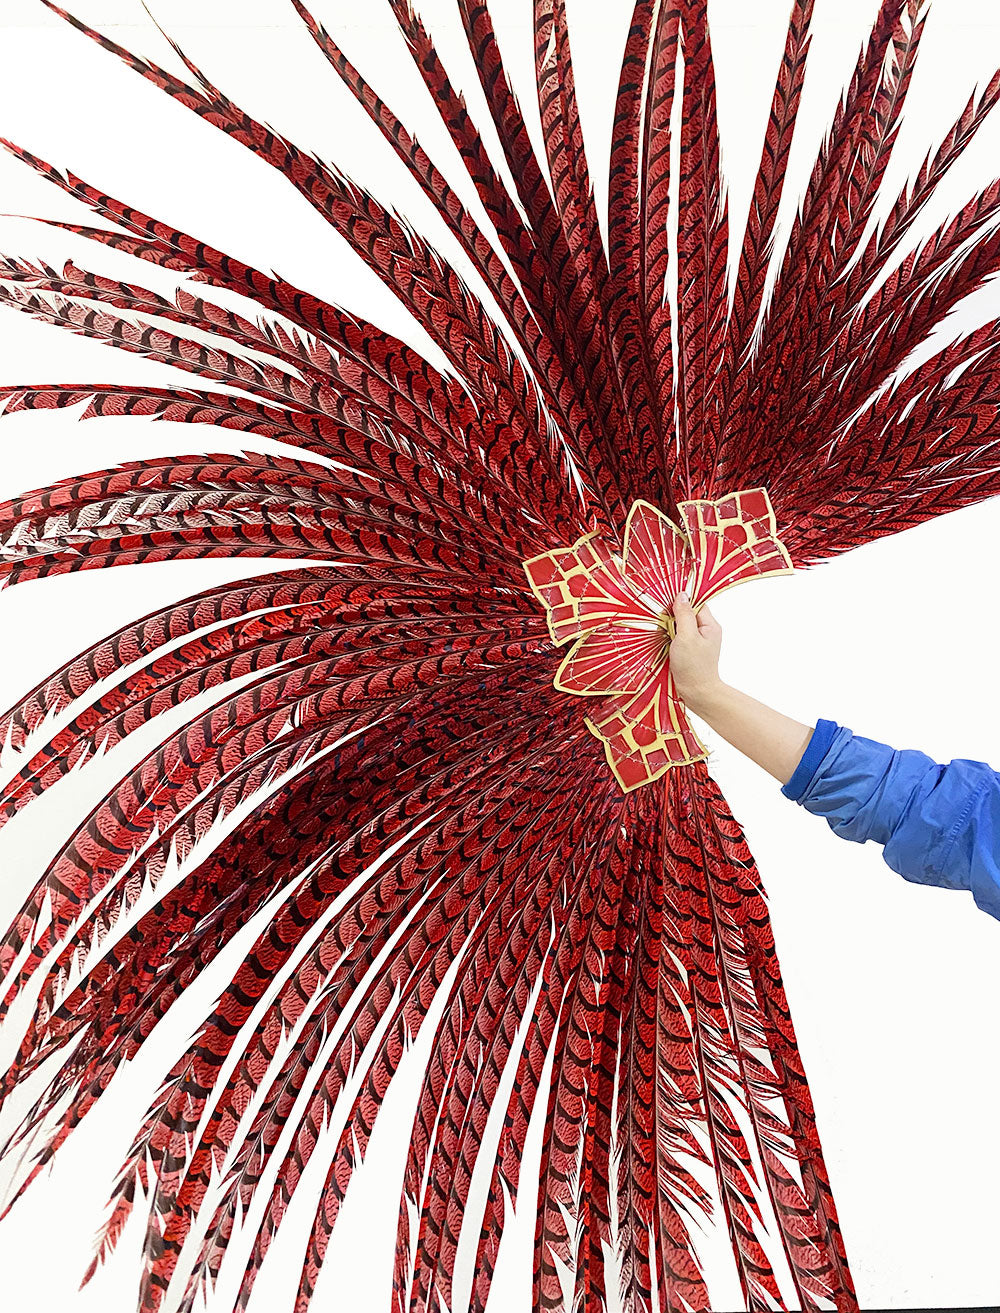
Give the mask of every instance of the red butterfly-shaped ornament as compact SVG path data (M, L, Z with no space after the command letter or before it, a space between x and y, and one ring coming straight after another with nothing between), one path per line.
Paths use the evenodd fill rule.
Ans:
M678 592L686 590L696 611L718 593L748 579L793 572L792 560L777 535L774 513L766 490L761 487L729 494L719 499L679 502L679 526L649 502L635 501L626 520L623 557L615 553L595 532L581 537L573 546L544 553L523 562L532 590L546 609L551 640L558 646L574 641L553 679L557 689L602 700L585 719L588 727L604 744L608 763L624 792L656 780L671 767L706 758L707 751L690 724L669 672L669 647L675 631L672 605Z

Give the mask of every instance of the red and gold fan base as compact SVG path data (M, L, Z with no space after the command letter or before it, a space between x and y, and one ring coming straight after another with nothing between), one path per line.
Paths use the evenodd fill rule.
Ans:
M650 502L636 500L627 518L621 556L596 533L586 534L575 543L525 560L524 567L532 590L545 609L551 638L556 647L571 644L554 677L556 689L595 699L585 724L603 742L609 766L625 793L659 779L669 768L707 758L708 752L691 725L671 676L669 652L675 631L673 610L676 594L685 589L696 612L718 593L746 580L793 572L791 558L777 535L774 513L765 487L734 492L715 500L692 500L679 503L677 524Z

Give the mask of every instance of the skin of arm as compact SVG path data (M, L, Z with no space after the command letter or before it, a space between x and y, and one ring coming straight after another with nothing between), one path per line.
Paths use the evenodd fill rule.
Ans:
M695 614L686 593L680 592L674 602L676 633L670 645L669 662L676 690L687 707L707 723L728 742L783 784L789 781L813 733L813 728L788 717L727 684L720 678L718 668L723 628L705 605Z
M981 762L958 758L943 766L916 750L899 751L848 732L847 754L826 777L819 802L798 798L808 810L824 816L836 834L858 842L873 840L884 845L884 858L892 870L917 883L971 891L978 907L1000 921L1000 772ZM730 743L784 785L789 782L815 731L722 682L718 670L723 629L706 606L695 613L683 592L673 602L676 631L668 653L675 690L687 707Z

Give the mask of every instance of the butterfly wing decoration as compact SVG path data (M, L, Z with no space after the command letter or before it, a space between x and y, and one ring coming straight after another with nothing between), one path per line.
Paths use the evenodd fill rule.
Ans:
M672 608L677 592L689 587L696 611L717 593L746 579L794 571L789 555L775 535L775 519L765 488L740 492L715 501L681 502L682 530L648 502L636 501L625 523L623 557L619 558L594 534L584 535L574 547L541 554L523 564L530 586L547 611L549 632L556 646L575 639L555 674L554 685L559 691L603 698L599 708L585 721L605 746L608 765L625 793L654 781L672 767L707 758L708 753L689 723L670 676L669 647L675 631Z
M194 1036L177 1052L110 1188L92 1274L141 1208L146 1228L138 1308L193 1310L214 1287L233 1235L250 1227L238 1302L243 1308L308 1167L323 1169L295 1307L308 1308L342 1203L392 1078L421 1027L432 1032L400 1193L392 1305L400 1312L454 1310L459 1237L475 1240L470 1307L484 1310L511 1208L536 1206L532 1307L599 1313L619 1294L626 1313L711 1308L696 1237L712 1208L727 1228L748 1309L856 1310L856 1297L756 865L669 680L672 599L682 582L699 604L739 580L799 568L1000 492L1000 349L992 323L900 370L950 309L1000 269L1000 181L972 198L929 239L914 244L914 222L1000 97L1000 74L981 90L873 226L927 15L914 0L884 0L817 157L786 243L776 227L811 37L812 0L795 0L733 281L706 0L634 0L614 106L605 243L583 145L564 0L531 0L543 158L536 154L483 0L455 0L503 158L493 159L410 0L389 0L408 49L476 192L485 224L301 0L294 7L325 59L432 202L468 259L472 282L371 193L240 108L174 45L183 76L136 55L46 0L49 8L194 114L276 169L392 291L448 364L443 373L406 342L266 270L256 269L8 142L18 159L93 211L94 222L53 225L177 275L173 297L80 267L6 256L0 265L2 306L181 370L174 386L43 382L1 389L7 412L77 406L80 416L166 421L164 449L212 447L176 425L214 425L240 435L246 454L175 454L77 474L0 507L0 567L7 585L86 568L207 557L280 557L288 566L210 589L129 623L48 676L1 720L4 739L20 756L0 800L5 820L67 774L190 699L202 700L68 833L0 942L4 1005L38 996L1 1090L33 1080L29 1110L5 1143L26 1189L192 983L256 916L262 926ZM519 1176L531 1116L543 1122L539 1181Z

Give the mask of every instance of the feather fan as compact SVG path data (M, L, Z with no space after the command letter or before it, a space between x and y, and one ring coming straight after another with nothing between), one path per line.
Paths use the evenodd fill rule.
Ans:
M598 215L577 105L565 0L531 0L543 155L536 154L484 0L455 0L504 161L493 160L410 0L390 0L396 22L489 220L482 226L413 136L301 0L293 7L322 54L438 210L490 297L492 309L429 243L362 187L243 111L172 43L186 74L169 73L45 0L47 7L166 94L282 173L404 305L448 364L442 373L405 342L272 273L250 267L5 141L24 164L92 209L93 225L47 222L178 275L177 295L12 255L0 263L1 305L186 372L173 386L43 382L1 389L6 412L83 405L82 417L136 416L245 434L247 454L178 454L75 475L0 506L0 572L7 585L81 569L188 558L281 557L289 568L213 588L130 623L48 676L0 721L3 739L22 754L0 800L5 820L75 768L189 699L210 693L125 776L64 841L0 941L4 1011L29 990L38 1000L1 1092L39 1076L5 1152L28 1155L18 1194L35 1178L191 984L265 907L266 924L163 1081L114 1180L91 1276L141 1207L146 1227L139 1310L199 1307L256 1203L239 1303L243 1306L314 1154L326 1175L302 1264L296 1310L307 1310L347 1188L404 1052L438 1010L404 1170L392 1299L399 1313L452 1311L459 1237L477 1233L471 1308L486 1309L503 1225L526 1190L537 1209L532 1308L597 1313L615 1302L605 1276L613 1253L626 1313L709 1310L695 1235L713 1200L727 1226L748 1309L856 1310L856 1297L756 865L669 680L672 600L682 585L703 601L741 579L798 568L1000 492L1000 352L993 324L899 370L951 308L1000 270L1000 181L974 197L927 241L907 241L925 205L1000 98L1000 73L966 108L921 169L873 225L926 19L916 0L885 0L817 157L786 244L776 226L810 46L813 0L794 0L744 235L732 261L706 0L634 0L615 98L606 229ZM526 1131L535 1108L544 1119L539 1181L519 1178ZM242 807L246 814L213 846L213 825ZM485 1205L470 1209L475 1171L486 1181ZM266 437L297 456L252 451ZM502 1086L502 1121L486 1134Z

